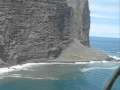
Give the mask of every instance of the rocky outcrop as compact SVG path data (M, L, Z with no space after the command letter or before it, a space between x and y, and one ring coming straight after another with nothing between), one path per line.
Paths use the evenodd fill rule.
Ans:
M3 62L7 63L12 65L17 64L24 62L29 62L32 58L32 60L37 59L46 61L57 58L61 53L61 51L69 47L70 43L74 41L74 39L80 40L78 41L85 46L89 46L89 35L90 19L88 3L88 0L0 0L0 57Z
M80 41L76 39L75 38L74 42L71 43L68 48L64 49L61 54L56 60L56 61L60 61L63 62L61 61L66 62L81 62L79 61L83 62L96 61L100 60L98 61L104 60L108 60L109 59L109 55L108 57L105 53L98 51L95 50L85 46L78 42Z

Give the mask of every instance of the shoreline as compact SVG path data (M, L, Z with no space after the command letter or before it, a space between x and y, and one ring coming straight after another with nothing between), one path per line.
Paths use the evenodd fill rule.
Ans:
M7 63L9 64L5 63L0 65L0 69L3 68L8 68L19 65L33 64L84 64L97 63L104 63L112 61L117 61L115 62L119 61L118 62L120 61L120 57L114 56L109 56L109 57L106 61L105 59L101 60L59 60L55 59L51 60L47 60L35 59L28 60L25 62L24 62L17 64L11 64Z
M0 67L0 74L2 74L10 72L23 70L27 70L27 68L39 65L78 65L91 64L99 64L103 63L116 62L120 62L120 60L101 60L97 61L99 60L95 61L96 60L92 61L81 61L75 60L77 61L72 62L74 61L65 62L67 61L63 62L59 62L59 61L54 62L50 61L51 62L46 62L32 63L25 63L11 66L5 66L7 67L3 66L5 67Z
M3 73L13 72L14 71L27 70L31 67L37 66L40 65L80 65L95 64L100 64L104 63L102 64L113 62L117 62L115 63L120 62L120 60L114 60L116 59L112 60L100 60L88 61L90 60L86 61L75 60L73 61L71 60L67 61L63 61L57 60L53 61L53 60L45 62L46 61L42 62L36 62L38 63L33 62L29 63L31 62L27 63L26 62L24 63L15 65L11 65L2 67L0 67L0 75L4 74L3 75L5 74Z
M50 60L46 61L42 60L38 59L40 60L36 59L37 62L36 63L34 59L32 63L32 61L28 62L20 63L22 64L8 65L6 64L2 66L0 66L0 70L2 68L8 68L16 66L20 66L30 64L31 65L35 65L39 64L37 65L44 64L89 64L100 63L104 63L113 61L117 62L118 61L119 63L120 59L118 60L119 59L114 59L114 58L110 60ZM28 65L28 66L29 66L30 65Z

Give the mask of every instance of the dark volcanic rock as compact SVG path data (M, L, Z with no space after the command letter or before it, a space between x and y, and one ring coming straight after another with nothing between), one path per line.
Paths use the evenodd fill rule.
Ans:
M32 60L37 59L46 61L52 59L57 58L61 53L61 51L68 47L70 43L74 41L74 37L75 38L82 44L86 46L89 46L89 35L90 19L88 3L88 0L0 0L0 57L2 61L11 65L19 64L20 63L25 62L32 59Z

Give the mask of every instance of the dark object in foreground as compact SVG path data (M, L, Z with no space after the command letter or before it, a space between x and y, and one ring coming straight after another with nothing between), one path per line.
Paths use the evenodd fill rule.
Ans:
M106 85L104 89L105 90L111 90L112 87L115 81L118 77L120 74L120 66L114 73L107 84Z

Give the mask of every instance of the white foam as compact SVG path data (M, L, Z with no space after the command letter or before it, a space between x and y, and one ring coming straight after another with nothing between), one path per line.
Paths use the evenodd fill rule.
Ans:
M42 79L47 80L58 80L58 78L48 77L43 78L31 77L21 76L21 74L11 74L13 75L3 76L5 75L1 76L0 75L0 79L5 79L3 78L8 77L21 78L31 79L38 80Z
M8 68L1 68L0 71L0 75L5 73L14 71L14 69Z
M27 71L34 71L31 69L29 69L30 67L40 65L50 65L59 64L57 65L65 64L69 65L70 63L70 65L75 64L88 64L101 63L105 63L109 61L103 60L101 61L94 61L86 62L82 62L68 63L62 63L58 62L48 63L28 63L26 64L13 66L8 68L9 67L4 68L0 68L0 75L11 72L16 71L24 70ZM118 59L120 59L120 58L116 58ZM115 58L117 57L113 57Z
M91 70L93 70L93 68L84 68L79 70L82 72L87 72Z
M9 67L4 68L0 68L0 75L6 73L15 71L26 70L27 72L28 69L26 68L33 66L31 65L35 65L37 64L29 63L28 64L18 65L14 66L7 68Z
M44 78L47 79L54 80L58 80L58 78L48 77Z
M36 79L40 80L38 79L50 80L58 80L58 78L49 77L41 78L29 77L20 77L23 78L34 79L38 80Z
M11 77L21 78L22 77L21 74L13 74L11 75L1 75L0 78Z
M89 62L75 62L75 64L89 64Z
M28 64L18 65L4 68L0 68L0 75L6 73L15 71L26 70L26 71L30 70L31 72L31 69L28 69L29 67L39 65L46 65L47 64L48 65L50 63L26 63Z
M105 67L107 68L97 67L94 67L90 68L83 68L79 70L82 72L87 72L93 70L107 70L105 69L109 70L116 69L119 67L111 67L109 68Z
M35 79L43 79L45 78L40 78L28 77L23 77L20 75L16 75L12 74L14 75L4 76L0 76L1 79L4 79L6 77L11 77L18 78L22 78Z
M95 61L85 62L75 62L75 64L89 64L102 63L107 63L109 61L103 60L99 61Z
M43 79L46 80L58 80L58 78L47 77L45 78L41 78L29 77L20 77L23 78L31 79L38 80L42 79L41 80Z
M68 64L66 63L61 63L57 62L59 63L28 63L26 64L13 66L4 68L0 68L0 75L11 72L16 71L24 70L25 71L34 71L28 68L31 68L29 67L40 65L47 65L60 64Z
M108 56L115 59L116 60L120 60L120 57L114 56Z
M103 63L107 63L109 61L104 60L100 61Z
M90 61L90 64L101 63L107 63L109 61L103 60L99 61Z
M90 61L91 64L95 63L95 61Z
M29 77L19 77L17 78L21 78L32 79L36 80L43 79L47 79L45 78L41 78Z
M13 74L9 76L12 77L18 77L18 78L23 76L20 75L22 74Z

